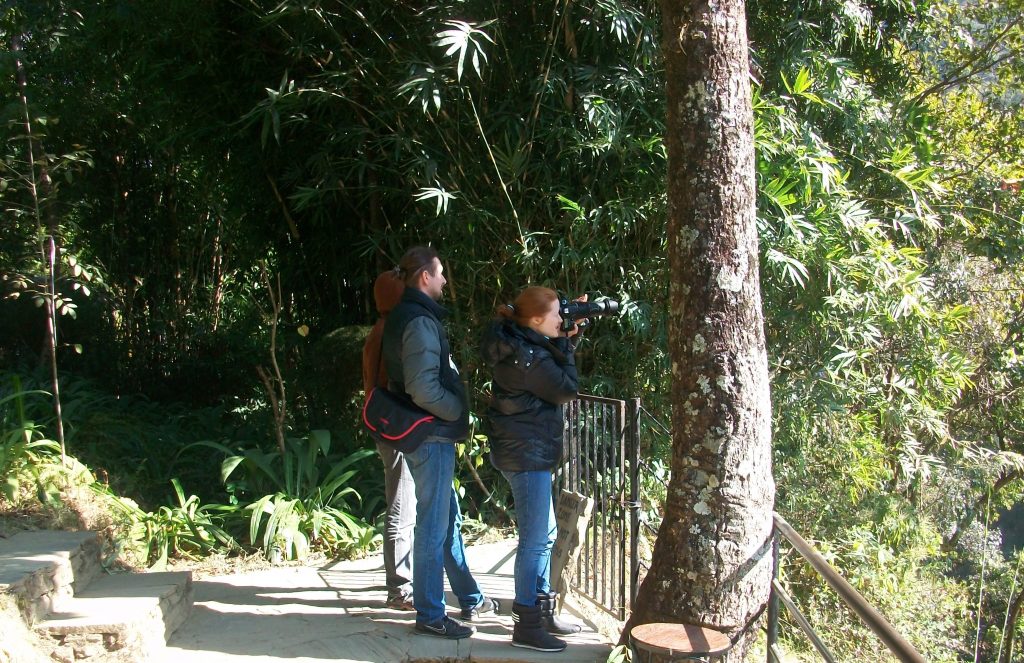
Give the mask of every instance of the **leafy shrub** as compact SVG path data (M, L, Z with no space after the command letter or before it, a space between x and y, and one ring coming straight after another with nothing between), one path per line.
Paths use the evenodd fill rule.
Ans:
M44 502L53 491L53 486L42 480L47 475L44 471L47 465L59 463L60 448L56 442L45 438L39 424L26 418L24 402L26 395L44 392L27 392L21 389L21 384L16 375L12 377L13 392L0 396L0 434L0 492L10 502L14 503L24 481L30 480L35 483Z
M258 541L269 559L303 559L312 546L331 553L351 547L368 547L376 535L373 528L343 510L323 503L317 499L304 500L278 493L264 496L245 509L251 512L249 538L254 544Z
M61 375L61 398L67 451L93 470L107 482L116 494L126 495L146 509L175 501L173 490L169 490L172 478L178 478L183 485L204 488L198 495L204 501L216 500L217 475L207 462L198 461L182 453L183 449L198 440L220 437L235 438L245 435L250 431L219 408L198 408L179 403L157 403L139 395L111 394L94 381L71 375ZM0 384L17 379L26 386L19 406L24 410L24 418L38 423L41 431L49 435L53 419L52 401L44 389L45 378L30 372L22 375L0 370Z
M359 464L376 453L369 449L361 449L341 457L331 454L331 436L327 431L317 430L302 438L287 438L285 453L252 448L238 452L222 443L207 441L196 444L219 450L227 456L221 464L221 478L231 496L231 503L249 514L249 543L262 549L269 558L301 559L313 547L333 554L347 548L369 546L375 536L373 528L354 512L362 497L351 484L359 474Z
M186 499L180 482L173 478L172 485L178 502L177 506L161 506L153 512L144 511L130 498L117 496L103 485L94 484L94 490L107 499L110 505L125 518L127 538L144 563L151 568L164 568L170 555L195 560L222 549L235 552L241 548L225 528L225 522L229 521L238 508L221 505L201 505L198 497L192 494Z

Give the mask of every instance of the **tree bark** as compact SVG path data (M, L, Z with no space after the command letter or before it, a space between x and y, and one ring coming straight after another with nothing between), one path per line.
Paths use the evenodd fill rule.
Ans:
M644 580L622 640L633 626L653 622L685 622L718 628L738 641L731 657L741 661L755 633L747 629L766 605L771 575L771 536L774 493L771 465L769 385L760 295L755 203L753 128L744 0L661 0L667 83L668 220L670 276L669 348L672 365L673 469L650 571Z

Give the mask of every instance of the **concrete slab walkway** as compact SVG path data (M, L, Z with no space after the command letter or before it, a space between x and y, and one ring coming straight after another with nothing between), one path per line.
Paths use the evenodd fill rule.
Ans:
M414 633L415 613L394 611L385 607L386 591L381 557L335 563L323 568L285 568L194 580L195 604L191 617L172 637L164 654L148 663L216 663L289 661L295 663L326 661L352 661L384 663L415 661L442 661L595 663L605 661L613 646L568 606L562 615L584 624L584 632L566 638L570 646L562 653L545 653L511 646L513 582L514 540L469 547L467 554L470 565L485 594L502 600L502 615L486 615L475 622L477 633L471 638L455 642ZM458 604L448 592L449 615L458 617Z

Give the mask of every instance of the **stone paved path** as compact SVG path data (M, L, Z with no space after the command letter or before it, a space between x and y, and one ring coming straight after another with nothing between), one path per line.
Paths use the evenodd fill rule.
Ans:
M606 660L612 645L567 607L563 615L585 624L583 633L568 637L569 647L563 653L544 653L510 646L513 585L514 540L470 547L466 556L485 593L503 601L503 614L485 616L476 622L478 633L466 640L450 641L414 633L414 613L388 610L381 557L332 564L324 568L287 568L194 580L195 606L189 620L173 635L163 656L148 663L194 663L355 661L388 663L435 660L469 660L482 662L541 661L564 663L594 663ZM449 615L458 616L454 597L448 593Z

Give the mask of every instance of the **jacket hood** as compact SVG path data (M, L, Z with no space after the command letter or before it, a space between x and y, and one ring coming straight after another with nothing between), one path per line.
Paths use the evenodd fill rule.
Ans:
M373 290L376 309L381 316L387 315L400 301L404 291L405 287L404 283L394 270L389 270L380 274L375 281Z
M480 348L481 357L486 365L491 367L495 366L503 360L516 352L517 347L522 343L521 338L511 321L493 320L486 327L482 336Z

